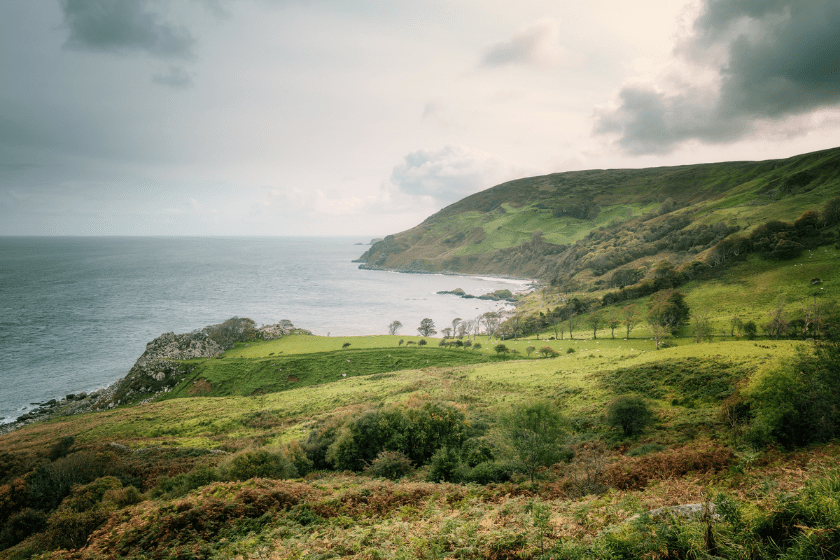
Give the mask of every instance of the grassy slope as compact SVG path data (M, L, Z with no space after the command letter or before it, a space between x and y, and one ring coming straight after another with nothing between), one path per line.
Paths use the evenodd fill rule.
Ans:
M502 252L529 243L535 231L541 231L545 242L556 245L570 245L583 242L587 234L600 227L628 226L619 230L619 236L631 236L643 214L658 211L665 200L672 199L677 209L669 214L689 215L692 222L686 229L723 222L747 232L757 225L772 219L792 221L805 210L820 209L825 201L840 194L840 148L786 159L763 162L737 162L631 170L600 170L564 173L516 180L480 192L445 208L419 225L371 248L361 259L372 267L417 270L450 270L459 272L507 274L551 279L557 271L549 263L562 259L563 253L543 259L516 260L516 252ZM580 219L567 214L555 216L552 209L581 201L594 201L598 206L595 217ZM590 251L598 251L597 245L592 245Z

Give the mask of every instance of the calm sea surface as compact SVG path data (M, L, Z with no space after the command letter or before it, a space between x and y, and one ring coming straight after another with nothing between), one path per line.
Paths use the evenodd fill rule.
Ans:
M368 239L343 237L334 238L0 238L0 423L12 421L38 403L70 393L104 388L125 375L150 341L165 332L185 333L235 316L248 317L263 325L285 319L320 336L387 334L387 324L396 319L405 325L399 334L414 334L424 316L432 318L440 329L457 317L473 318L484 312L500 308L502 304L435 294L439 291L460 288L476 296L499 289L522 290L528 285L523 281L476 277L404 274L360 270L352 261L366 251Z

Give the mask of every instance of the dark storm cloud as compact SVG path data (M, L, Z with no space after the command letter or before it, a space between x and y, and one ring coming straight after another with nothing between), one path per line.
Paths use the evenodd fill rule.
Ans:
M142 51L160 58L191 58L194 39L186 28L167 22L158 14L153 11L148 0L60 0L66 23L70 30L70 35L66 44L69 48L110 52L119 52Z
M691 139L712 143L730 142L749 134L759 121L772 121L840 105L840 3L835 0L706 0L703 11L694 24L694 32L676 52L687 61L712 69L719 75L718 87L712 91L688 84L677 91L665 92L652 85L627 86L620 92L618 108L599 112L595 132L619 134L619 143L626 152L633 154L670 152L679 142Z

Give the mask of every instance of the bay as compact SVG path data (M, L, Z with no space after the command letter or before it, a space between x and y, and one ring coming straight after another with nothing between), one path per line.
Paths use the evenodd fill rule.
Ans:
M460 288L475 296L501 289L523 291L530 283L523 280L468 276L409 274L361 270L352 261L363 253L369 238L341 237L248 238L0 237L0 423L10 421L42 402L74 392L95 390L109 385L126 374L147 343L164 332L188 332L236 316L253 318L258 324L270 324L285 319L320 336L384 335L390 322L397 319L405 325L399 334L413 335L424 317L432 318L440 330L457 317L471 319L487 311L502 309L504 304L435 293Z

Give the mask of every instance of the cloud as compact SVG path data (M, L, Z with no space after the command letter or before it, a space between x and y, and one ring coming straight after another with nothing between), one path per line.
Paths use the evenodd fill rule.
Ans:
M840 23L840 4L834 0L703 0L702 9L691 31L677 46L675 64L657 82L628 84L621 91L614 106L596 110L595 133L617 135L619 145L629 154L667 153L689 139L714 144L733 142L770 125L781 125L786 119L825 109L840 107L840 35L836 31Z
M157 84L164 85L175 88L186 88L192 85L192 75L182 67L170 66L167 73L156 74L152 76L152 81Z
M159 58L176 58L187 59L192 57L193 35L184 27L167 22L151 9L149 0L61 0L61 7L64 13L65 22L70 30L70 35L65 46L75 49L122 53L136 51L142 51Z
M493 45L486 50L481 61L481 67L496 67L508 65L527 65L547 67L554 66L568 67L582 63L582 56L570 51L559 42L560 32L558 24L551 20L541 20L519 30L514 35L510 40Z
M501 159L485 152L459 145L449 145L437 150L418 150L405 156L404 162L394 167L390 182L405 194L422 197L430 197L438 204L446 205L457 201L466 196L491 187L516 175L516 171Z

